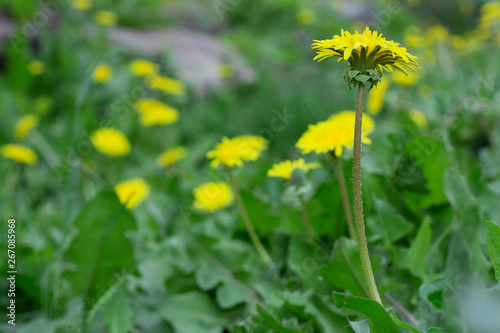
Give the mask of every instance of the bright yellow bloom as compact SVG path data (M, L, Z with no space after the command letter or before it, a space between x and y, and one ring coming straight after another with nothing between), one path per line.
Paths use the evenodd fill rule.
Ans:
M421 111L417 109L410 109L409 112L409 116L410 118L419 128L424 129L428 127L428 122L426 117L424 113Z
M309 125L308 130L301 136L296 145L304 154L314 151L317 154L333 151L337 157L342 156L343 148L352 149L354 139L355 111L343 111L332 116L327 120L313 125ZM372 141L367 137L374 129L374 121L366 114L363 118L362 137L362 142L369 145Z
M94 14L94 18L97 23L104 26L112 26L116 25L118 19L116 14L110 11L100 10Z
M105 64L101 64L96 67L93 73L93 81L97 83L103 83L109 81L113 75L111 67Z
M367 110L370 114L375 115L379 113L384 104L386 94L391 82L387 80L382 80L377 86L370 90L367 101Z
M117 157L124 156L130 153L130 144L126 136L119 131L115 129L109 128L101 128L92 133L90 140L95 148L100 152L111 157Z
M14 135L17 139L21 140L25 138L27 136L31 129L35 128L38 124L39 120L38 116L34 115L26 115L21 118L17 123L15 127Z
M349 85L355 80L364 84L369 81L376 85L382 75L382 68L389 72L393 72L393 67L401 71L406 74L404 67L414 70L418 67L417 58L407 52L406 48L400 47L398 43L387 40L376 32L366 28L362 35L357 32L353 35L346 31L342 30L341 35L335 35L333 39L321 40L315 40L311 47L318 52L314 60L321 61L330 57L339 57L339 62L346 60L350 66L343 75Z
M219 76L225 78L229 78L234 76L234 67L229 64L220 64L218 67L218 72Z
M45 70L45 66L43 62L36 60L31 60L27 67L29 72L34 76L36 76L42 74Z
M172 149L168 150L161 154L157 157L157 163L159 166L166 167L171 165L186 157L187 153L187 149L183 146L179 146Z
M196 188L193 193L195 198L194 207L199 210L209 212L213 212L227 207L232 204L233 200L233 195L232 191L230 187L227 183L219 182L211 182L200 185Z
M302 170L306 173L311 170L319 168L321 165L318 163L306 163L304 159L302 158L293 161L287 160L273 165L272 168L268 170L267 175L270 177L280 177L286 179L290 179L293 172L296 169Z
M314 22L315 18L315 14L312 10L303 8L299 10L296 15L297 20L300 24L307 25L308 25Z
M132 73L133 74L137 76L150 76L155 75L158 71L158 65L152 62L145 60L141 59L137 59L137 60L132 61L129 66L129 68Z
M0 152L3 157L13 160L19 163L25 163L30 165L37 164L38 158L35 152L29 148L25 146L17 144L6 144L1 147Z
M254 161L257 160L263 150L267 149L268 141L260 136L250 135L244 135L242 136L238 136L231 139L224 137L222 139L216 146L214 150L210 151L206 154L207 158L212 159L211 167L217 167L220 163L228 167L242 166L244 162Z
M178 121L179 117L179 112L175 109L171 107L166 105L160 101L153 99L144 99L137 102L136 107L138 111L141 115L140 120L141 125L145 127L159 125L166 125L174 123Z
M149 186L145 180L141 178L135 178L121 182L114 187L115 192L117 195L121 203L125 205L127 209L132 209L136 207L149 196L150 190Z
M80 10L84 11L90 9L92 5L92 4L91 0L72 0L72 4L74 8Z
M414 85L416 84L418 80L418 76L416 73L412 72L408 73L408 75L404 75L403 73L399 72L395 73L392 78L395 83L402 85Z
M165 76L159 75L155 75L150 78L147 82L151 88L163 91L167 93L177 95L185 93L185 86L183 82Z
M481 8L480 29L485 31L492 30L497 33L500 32L500 3L496 1L492 1L490 2L486 2Z

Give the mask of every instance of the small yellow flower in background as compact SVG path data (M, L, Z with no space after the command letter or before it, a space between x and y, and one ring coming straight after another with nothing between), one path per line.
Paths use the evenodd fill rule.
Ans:
M157 159L157 163L159 166L166 167L171 165L186 157L187 153L187 149L183 146L179 146L172 149L170 149L159 155Z
M118 130L110 128L101 128L92 133L90 140L95 148L97 150L101 153L111 157L117 157L124 156L130 153L130 144L126 136Z
M34 115L26 115L21 118L16 124L15 128L14 133L15 138L21 140L25 138L27 136L31 129L35 128L38 124L39 120L38 116Z
M42 74L45 70L45 66L43 62L37 60L33 60L31 61L30 61L27 67L29 72L34 76L36 76Z
M140 117L140 121L141 125L146 127L150 126L161 125L166 125L174 123L178 121L179 117L179 112L175 109L165 104L160 101L153 99L144 99L137 102L136 107L141 116Z
M220 64L218 67L218 75L221 77L225 78L229 78L234 76L234 69L232 65L228 64Z
M383 79L377 86L372 89L368 95L367 110L370 114L375 115L379 113L384 104L387 91L390 85L389 80Z
M296 169L302 170L306 173L311 170L321 167L320 163L306 163L304 159L302 158L293 161L287 160L273 165L271 169L268 170L267 175L270 177L278 177L286 179L290 179L293 172Z
M409 26L405 31L405 43L409 48L416 49L423 48L425 45L425 40L423 36L422 30L420 27L414 26Z
M160 75L156 75L149 78L147 82L150 87L154 89L160 90L170 94L179 95L185 93L185 86L183 82L164 76Z
M400 72L396 72L392 77L393 81L398 84L407 86L416 84L418 80L418 75L414 72L410 72L406 75Z
M145 60L141 59L137 59L137 60L132 61L129 66L131 73L137 76L150 76L155 75L158 71L158 65L152 62Z
M496 1L485 2L481 8L480 24L479 28L484 31L492 31L497 33L500 32L500 3Z
M101 64L96 67L93 73L93 81L97 83L102 83L106 82L110 80L113 74L111 67L105 64Z
M417 109L410 109L409 112L409 116L410 118L419 128L424 129L428 127L428 122L426 117L424 113L421 111Z
M232 191L230 187L227 183L219 182L209 182L201 185L194 189L193 193L195 200L194 204L194 208L202 211L211 212L217 211L227 207L232 204L233 200L234 200Z
M118 19L116 14L110 11L102 10L98 10L100 11L95 12L94 17L95 21L99 24L105 26L113 26L117 24Z
M303 155L314 151L317 154L333 151L337 157L341 156L344 148L352 149L354 139L355 111L343 111L332 116L327 120L308 127L307 131L303 134L296 144L296 147L300 149ZM362 138L362 142L370 145L371 141L367 136L373 132L375 124L372 118L367 115L363 118Z
M125 205L127 209L132 209L136 207L149 196L150 190L149 186L145 180L141 178L135 178L121 182L114 187L115 192L117 195L121 203Z
M268 145L268 141L260 136L250 135L242 135L230 139L226 137L222 138L221 142L218 143L214 149L206 154L207 158L212 159L211 166L216 167L221 164L228 167L234 167L236 166L241 167L246 162L257 160L263 150L267 149Z
M23 163L31 165L36 164L38 160L38 158L35 152L29 148L25 146L17 144L6 144L1 147L0 152L3 157L13 160L19 163Z
M452 35L451 43L453 48L458 51L466 51L467 49L466 44L467 46L467 42L463 36L458 35L454 35L453 37Z
M300 24L307 25L308 25L314 22L315 18L315 14L312 10L303 8L299 10L296 15L297 20Z
M91 0L72 0L72 4L74 8L79 10L83 11L87 10L91 8L92 4Z
M430 45L433 45L437 43L443 43L449 40L449 31L446 27L439 25L435 25L426 30L425 37L426 42Z

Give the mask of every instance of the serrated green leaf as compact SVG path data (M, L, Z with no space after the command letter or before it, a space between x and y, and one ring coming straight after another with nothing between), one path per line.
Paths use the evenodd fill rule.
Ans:
M371 220L370 226L376 234L382 235L386 247L391 246L394 242L408 234L413 229L413 225L406 221L403 216L397 213L394 208L385 201L376 199L375 202L375 209L377 213Z
M492 222L487 220L485 228L486 230L486 235L487 245L490 257L491 263L495 271L495 277L500 284L500 227Z
M103 311L106 322L108 326L109 333L122 333L131 331L133 326L134 318L134 312L131 305L131 300L121 287L117 292L115 292L111 298L104 307Z

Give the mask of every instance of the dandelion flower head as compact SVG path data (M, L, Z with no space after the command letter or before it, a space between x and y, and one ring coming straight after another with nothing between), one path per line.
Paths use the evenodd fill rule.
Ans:
M270 177L278 177L286 179L290 179L293 172L296 169L302 170L306 173L311 170L319 168L321 165L318 163L306 163L304 159L302 158L293 161L287 160L273 165L271 169L268 170L267 175Z
M130 144L126 136L118 130L110 128L101 128L92 133L90 140L95 149L101 153L111 157L119 157L124 156L129 154L130 150Z
M13 160L19 163L27 164L32 165L37 164L38 158L35 152L29 148L25 146L17 144L4 144L0 149L0 154L5 158Z
M187 149L183 146L179 146L174 148L170 149L159 155L157 159L157 163L159 166L166 167L174 164L180 160L186 157L187 153Z
M160 90L169 94L178 95L185 93L185 86L183 82L164 76L160 75L156 75L149 78L147 82L150 87L154 89Z
M140 115L140 121L141 125L146 127L150 126L161 125L166 125L174 123L178 121L179 117L179 112L175 109L165 104L158 100L152 99L145 99L139 100L136 104L136 108Z
M102 83L106 82L110 80L113 74L111 69L112 68L105 64L101 64L96 67L93 73L93 81L97 83Z
M15 128L14 133L15 138L21 140L25 138L31 130L37 126L39 122L39 119L37 115L30 114L30 115L23 116L16 124Z
M150 76L155 75L158 71L158 65L152 62L142 59L139 59L132 61L129 66L129 68L132 74L143 77L144 76Z
M114 187L115 192L117 195L121 203L125 205L127 209L132 209L136 207L149 196L150 190L149 186L146 181L142 178L134 178L121 182Z
M263 150L267 149L268 145L268 141L260 136L252 135L241 135L243 136L238 136L231 139L224 137L222 139L213 150L207 153L207 158L212 159L211 167L216 167L221 164L222 164L228 167L241 167L246 162L257 160Z
M195 199L194 206L196 209L207 212L213 212L227 207L232 204L233 200L233 195L230 187L227 183L221 182L210 182L201 185L196 188L193 193Z

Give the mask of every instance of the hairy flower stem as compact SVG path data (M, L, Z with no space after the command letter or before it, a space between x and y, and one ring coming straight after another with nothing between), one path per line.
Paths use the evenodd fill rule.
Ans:
M362 189L361 172L361 150L362 128L362 122L365 86L361 82L358 86L357 100L356 105L355 128L353 154L353 187L354 213L358 246L361 262L363 274L368 287L369 297L373 300L381 304L382 304L375 281L369 255L363 217Z
M271 258L261 242L254 228L244 204L242 198L234 176L231 171L228 171L230 182L235 200L236 198L237 205L242 216L245 226L250 237L255 247L259 253L261 257L266 264L270 264L272 262Z
M310 220L305 201L302 195L299 198L302 213L302 217L305 229L308 242L311 246L315 244L311 225Z
M337 174L343 207L347 223L349 235L351 239L356 239L355 230L352 215L351 206L348 198L347 189L343 167L343 162L341 158L334 157L336 164L335 169L336 167Z

